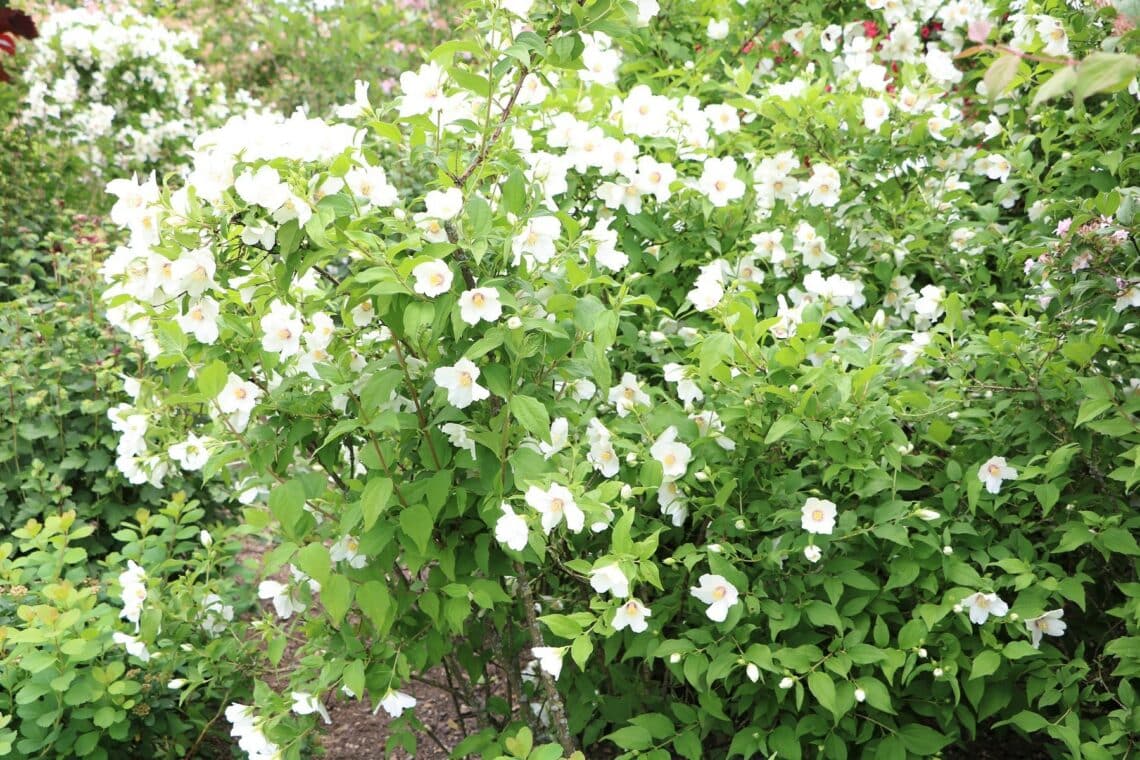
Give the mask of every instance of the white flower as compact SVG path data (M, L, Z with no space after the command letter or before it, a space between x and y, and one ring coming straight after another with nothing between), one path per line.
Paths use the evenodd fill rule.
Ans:
M229 373L226 384L215 400L218 408L222 413L230 416L239 432L245 428L250 414L262 394L261 389L253 383L242 379L234 373Z
M635 406L649 406L650 398L640 387L639 380L631 373L627 372L622 375L620 383L609 390L608 401L613 404L619 417L626 417Z
M950 55L937 47L931 46L927 51L924 61L930 76L941 84L954 84L961 81L963 77L962 72L956 68Z
M398 197L396 189L388 183L385 171L378 167L367 166L354 168L345 174L344 180L354 195L365 200L370 204L379 207L390 207L396 202Z
M879 98L865 98L862 102L862 106L864 125L871 131L877 132L883 123L889 118L890 112L890 108L886 101Z
M447 292L451 287L453 280L453 273L445 262L440 259L419 263L412 271L415 282L412 289L417 293L433 298Z
M218 319L219 313L219 303L209 296L205 296L190 304L185 315L181 314L174 319L184 333L192 336L201 343L209 345L215 343L219 335Z
M564 417L559 417L552 421L550 431L550 443L543 442L539 442L539 448L545 459L549 459L556 453L560 451L568 445L568 420Z
M461 449L467 450L474 460L476 457L476 442L469 437L469 430L463 425L456 423L447 423L440 426L440 430L447 436L451 445Z
M818 546L814 545L809 545L804 548L804 555L807 560L812 563L816 563L820 561L822 557L822 550Z
M541 522L544 532L548 535L565 518L567 527L574 533L581 532L584 526L585 515L577 505L571 492L562 485L552 484L546 491L534 486L529 488L525 496L526 503L541 514Z
M592 570L590 576L590 583L593 589L599 594L609 592L616 598L624 598L629 596L629 580L617 564L609 564Z
M495 526L495 536L497 541L506 545L514 551L521 551L526 548L529 536L529 530L526 520L514 512L510 505L504 502L501 506L502 514L498 519Z
M381 707L393 718L399 718L406 710L414 708L418 701L412 696L400 691L390 690L381 700L374 713L378 711Z
M677 383L677 391L678 397L683 403L686 409L690 409L693 403L703 400L704 396L703 392L695 382L686 375L686 367L677 363L667 363L662 367L664 378L667 382Z
M633 598L621 605L615 612L612 624L613 628L620 631L628 627L635 633L646 631L648 624L646 618L651 617L651 609L647 607L638 599Z
M263 332L262 347L266 352L277 353L282 359L301 353L301 338L304 330L304 326L299 314L294 308L275 300L270 306L269 313L259 321Z
M996 593L988 593L978 592L963 600L963 604L969 608L969 617L972 622L979 625L984 624L989 616L1000 617L1006 615L1009 610L1008 605Z
M437 368L434 373L434 379L437 385L447 390L448 403L460 409L470 406L474 401L479 401L487 398L491 395L488 390L476 382L480 375L480 369L468 359L462 357L454 366Z
M365 113L371 108L368 96L370 86L370 82L359 80L354 80L354 103L338 106L335 111L335 115L339 118L348 119L354 119L359 117Z
M709 605L705 612L711 621L722 622L726 619L729 609L739 602L739 593L735 586L721 575L709 574L702 574L699 579L699 587L690 587L690 593L700 601Z
M730 202L742 198L745 192L745 183L734 176L738 166L732 157L707 159L704 164L702 174L697 183L697 189L708 197L713 206L721 207L725 206Z
M729 19L710 19L708 24L707 33L708 38L712 40L722 40L727 37L729 30Z
M211 593L205 596L202 601L202 613L201 617L202 627L211 637L216 637L225 631L228 623L233 621L234 609L231 605L227 605L219 595Z
M359 541L357 537L350 535L345 535L330 547L330 560L334 562L347 561L350 567L360 569L367 565L367 557L359 553Z
M375 311L371 299L366 298L353 309L350 313L350 317L354 326L361 328L369 326L373 321L375 317Z
M183 470L194 471L201 469L206 463L210 456L207 446L209 439L199 437L190 432L186 440L172 445L168 448L168 453L172 460L178 463Z
M144 642L141 641L135 637L115 630L112 637L114 643L123 645L129 654L145 662L149 661L151 656Z
M1063 635L1068 625L1063 620L1063 609L1049 611L1038 617L1024 620L1031 637L1033 647L1038 649L1043 635L1058 637Z
M934 510L923 508L916 510L915 515L921 519L927 521L933 521L937 520L941 517L940 513Z
M464 292L459 299L460 317L467 325L476 325L480 320L494 322L502 315L502 308L499 293L495 288L476 288Z
M650 450L651 455L662 464L664 482L676 480L684 476L691 458L691 450L686 444L677 442L677 428L671 425L658 438Z
M532 647L531 651L533 656L538 659L539 665L542 670L552 676L553 679L557 680L561 671L566 647L544 647Z
M282 181L276 169L269 166L262 166L255 172L248 169L234 181L234 188L238 195L249 204L260 205L268 211L273 212L280 208L290 196L291 192L288 186Z
M807 184L809 196L809 202L813 205L832 207L839 203L840 176L835 169L825 164L814 164L813 173Z
M132 560L128 560L128 569L120 574L118 579L121 589L121 599L123 606L120 617L134 623L138 632L139 628L142 606L147 597L146 574L144 570Z
M463 207L463 192L457 188L450 188L442 191L437 190L429 192L425 197L426 211L426 216L446 221L453 218L459 214Z
M295 691L290 694L293 701L292 709L296 714L304 716L318 712L326 724L331 724L331 718L326 707L315 695L305 692L297 692Z
M813 497L809 497L802 508L801 526L804 530L814 534L825 534L829 535L834 531L837 508L835 504L828 500L823 500Z
M992 494L999 494L1003 480L1012 480L1017 478L1017 470L1007 464L1004 457L994 456L989 459L979 468L978 475L979 480L985 485L987 491Z
M260 583L258 589L258 598L271 600L273 606L278 616L282 619L289 619L292 615L305 609L306 605L295 598L290 588L286 585L274 580L267 580Z

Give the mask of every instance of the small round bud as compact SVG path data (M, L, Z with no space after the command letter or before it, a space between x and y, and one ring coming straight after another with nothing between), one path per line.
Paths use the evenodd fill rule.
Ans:
M706 547L709 552L716 553L721 553L723 549L718 543L712 543Z
M743 518L739 518L734 522L734 527L738 530L744 530L746 527L746 523Z
M514 330L518 329L522 327L522 320L517 316L511 316L506 323L508 328Z
M682 658L681 653L675 652L669 656L669 660L671 664L676 664L680 662Z
M919 648L917 652L919 658L926 658L928 655L927 649L923 648Z
M779 688L786 689L791 688L795 684L795 680L790 677L786 676L779 682Z
M633 493L633 489L628 483L622 486L620 493L621 498L627 500L631 497Z
M953 546L947 545L943 547L942 551L944 555L949 556L953 554Z
M754 663L749 663L746 667L746 674L749 680L754 683L758 681L760 674L759 669Z
M1010 620L1016 622L1019 618L1020 617L1018 613L1014 612L1012 612L1009 616Z
M937 667L933 669L933 674L935 678L941 678L944 674L943 668Z
M860 688L856 688L854 694L856 701L860 703L864 702L866 699L866 693L864 689Z
M636 453L630 451L625 458L627 464L632 466L637 464L638 459Z
M213 541L212 537L209 532L205 530L201 530L199 534L199 539L201 543L204 547L208 548L212 545Z
M791 384L788 389L790 393L797 393L799 392L799 388L797 384Z
M949 419L954 420L958 419L959 417L959 412L955 411L953 411L948 414Z
M703 482L707 481L709 477L705 471L701 470L696 472L694 476L698 481Z

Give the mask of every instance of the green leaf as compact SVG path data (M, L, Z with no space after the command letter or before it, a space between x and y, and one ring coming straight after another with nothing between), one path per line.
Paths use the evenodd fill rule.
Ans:
M818 703L834 715L837 721L841 714L837 709L835 685L830 676L820 671L816 671L809 674L807 678L807 683L809 690Z
M1002 650L1002 654L1006 659L1015 660L1030 656L1039 655L1040 651L1027 642L1020 640L1007 643Z
M294 559L295 564L304 572L323 586L327 583L331 569L331 563L328 548L322 544L312 543L302 548L297 554Z
M365 532L370 530L380 516L387 508L393 492L393 483L388 477L374 477L368 481L362 492L360 502Z
M627 750L641 750L648 749L653 743L652 735L646 729L639 726L627 726L604 737L616 744L621 748Z
M320 599L335 626L340 625L351 605L352 589L350 581L344 575L333 575L322 583Z
M1018 70L1021 61L1019 57L1011 54L1004 54L995 60L988 68L984 76L984 81L988 97L992 100L997 98L1007 90L1012 82Z
M529 433L545 441L550 434L550 420L548 412L545 406L535 398L523 395L516 395L511 397L510 404L511 413Z
M574 662L584 671L589 658L593 651L593 644L588 634L575 638L571 646L570 654Z
M1119 527L1112 527L1106 529L1097 536L1096 541L1107 549L1112 552L1129 556L1140 556L1140 546L1130 531Z
M1115 53L1093 52L1077 66L1074 89L1074 97L1079 101L1097 93L1114 91L1125 87L1140 70L1140 58L1134 55Z
M357 603L361 610L368 618L379 632L386 632L391 623L389 612L391 604L389 590L382 581L372 579L361 586L356 596Z
M973 661L971 666L969 680L973 680L979 678L990 675L996 671L1001 663L1001 657L998 652L991 650L986 650L979 654Z
M781 417L769 428L764 440L764 445L771 445L782 438L800 425L800 419L794 415L789 414Z
M628 719L630 724L645 728L650 734L653 739L661 739L672 736L675 732L673 721L666 716L660 713L648 713Z
M924 757L933 755L950 743L950 739L930 727L917 723L909 723L900 727L898 734L909 751Z
M539 620L555 635L567 639L576 639L583 631L582 626L573 618L569 616L560 614L553 614L540 617Z
M1075 68L1069 66L1065 66L1055 72L1052 77L1039 88L1030 105L1030 110L1035 110L1041 104L1051 99L1059 97L1071 91L1078 80Z
M301 481L297 479L292 479L272 489L269 498L269 506L271 511L281 524L287 535L294 534L297 526L304 514L305 494L304 487Z
M225 363L220 360L215 360L199 370L196 379L198 389L206 399L214 399L219 395L227 383L229 371Z
M400 514L399 519L400 527L411 539L421 554L425 553L430 542L434 525L430 511L425 505L419 504L404 509Z
M503 184L501 197L503 208L506 212L520 216L524 210L526 199L526 182L522 173L516 167L511 173Z

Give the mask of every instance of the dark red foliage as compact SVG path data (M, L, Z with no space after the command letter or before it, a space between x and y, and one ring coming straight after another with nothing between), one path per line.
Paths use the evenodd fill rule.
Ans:
M9 55L15 55L15 38L20 37L31 40L39 36L38 30L32 18L26 12L7 8L0 8L0 51ZM10 76L0 64L0 82L10 82Z
M39 37L37 28L32 18L26 12L5 8L0 8L0 33L5 33L31 40Z

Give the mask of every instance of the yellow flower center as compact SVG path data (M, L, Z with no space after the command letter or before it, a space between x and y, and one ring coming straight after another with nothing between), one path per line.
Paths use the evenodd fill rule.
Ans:
M475 293L472 297L472 301L474 305L479 306L483 306L486 300L485 296L481 293Z
M725 586L722 585L715 588L712 593L713 598L718 601L724 598L727 594L727 590Z
M458 376L458 382L461 387L468 387L473 384L473 380L470 373L466 372L460 372Z
M824 517L824 511L817 509L812 512L811 516L814 522L819 522L823 521Z
M556 498L551 501L550 507L552 512L558 513L562 512L564 508L564 503L562 499Z

